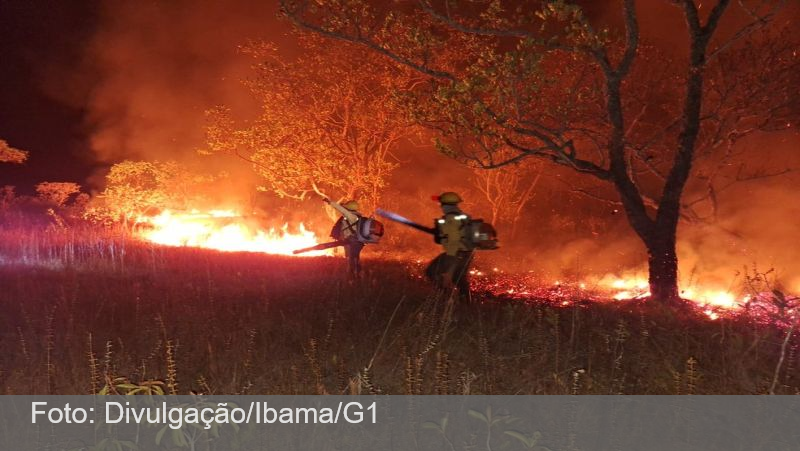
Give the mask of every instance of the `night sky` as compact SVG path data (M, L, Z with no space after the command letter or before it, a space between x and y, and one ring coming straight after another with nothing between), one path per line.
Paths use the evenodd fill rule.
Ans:
M249 100L241 82L248 74L251 62L236 50L249 39L265 39L288 43L289 25L276 19L277 2L260 0L124 1L71 0L66 2L50 1L0 0L0 53L4 65L0 75L0 139L31 154L24 165L0 164L0 185L16 185L18 193L31 194L36 183L43 181L76 181L90 190L101 188L104 169L124 159L197 159L196 149L204 144L204 110L220 103L237 107Z
M32 2L21 0L0 0L0 56L2 63L0 74L0 137L13 146L30 152L29 159L24 165L0 165L0 184L16 185L21 193L29 193L36 182L45 180L56 181L84 181L94 170L95 164L87 146L87 130L84 125L85 101L90 94L89 83L78 83L70 77L70 68L78 65L82 57L82 48L90 38L96 24L96 6L93 0L71 0L67 2L50 0ZM88 77L86 70L81 70L82 77Z

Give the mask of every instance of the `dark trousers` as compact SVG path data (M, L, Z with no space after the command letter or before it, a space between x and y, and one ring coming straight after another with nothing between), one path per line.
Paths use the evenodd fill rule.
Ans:
M360 254L365 244L357 241L351 241L344 245L345 255L348 261L348 269L351 277L356 277L360 276L361 271L360 258Z
M467 251L459 251L454 257L445 253L438 255L429 265L426 270L426 275L429 280L433 282L436 287L441 289L453 287L458 288L459 296L463 299L468 299L470 291L469 276L469 266L471 262L472 253Z

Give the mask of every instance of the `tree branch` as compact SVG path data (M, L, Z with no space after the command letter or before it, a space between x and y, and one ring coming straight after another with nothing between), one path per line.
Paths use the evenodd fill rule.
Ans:
M535 35L528 31L511 29L507 30L486 28L469 27L453 19L448 15L444 15L435 10L428 0L419 0L418 3L423 11L433 18L445 24L454 30L468 34L480 36L493 37L510 37L528 39L536 39Z
M773 19L777 12L785 6L785 1L781 1L774 6L770 11L762 16L758 16L751 13L751 15L754 19L752 22L740 29L730 38L727 41L720 45L713 51L709 53L707 60L710 61L717 57L721 53L730 47L736 42L745 37L762 28ZM747 9L743 6L742 4L743 9Z
M623 57L616 71L617 75L623 77L628 73L633 62L638 48L639 40L639 34L638 21L636 13L634 0L624 0L624 8L626 35L626 48Z
M703 34L710 36L715 31L724 12L727 8L731 0L719 0L712 10L707 21L706 25L702 27Z
M287 0L280 0L281 10L283 14L298 26L305 29L336 40L354 43L364 46L396 62L411 68L434 78L448 80L454 83L455 77L448 72L433 69L423 64L416 63L410 59L399 54L391 51L371 40L365 38L359 33L355 36L351 36L346 34L328 30L322 27L305 21L298 17L297 12L293 12L288 9Z
M560 149L558 145L550 146L550 145L535 149L531 149L514 142L506 137L506 144L522 153L515 158L520 159L525 156L533 156L550 159L552 161L559 164L571 167L577 171L593 175L599 179L606 181L611 179L611 175L609 171L589 161L580 159L574 156L574 148L571 141L567 143ZM573 152L564 152L563 147L573 148Z

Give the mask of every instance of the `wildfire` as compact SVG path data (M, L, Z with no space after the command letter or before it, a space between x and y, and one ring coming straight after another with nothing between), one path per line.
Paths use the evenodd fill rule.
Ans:
M650 295L648 281L641 278L628 278L626 279L614 279L608 288L613 291L612 298L616 300L635 299L645 298Z
M648 298L650 294L648 281L645 277L638 275L619 276L609 275L602 277L586 277L580 280L546 280L532 273L508 273L494 268L491 273L475 269L471 271L471 282L474 289L498 298L513 299L528 302L543 302L564 306L587 302L606 302L610 300L622 302L627 300ZM703 313L713 320L729 315L748 311L752 314L766 319L773 317L780 308L775 306L777 299L774 292L767 292L756 295L746 294L737 294L733 291L711 287L695 286L681 290L681 297L694 302ZM793 306L800 301L800 297L792 294L786 294L784 303L789 307L784 308L784 314L793 313Z
M692 301L702 307L704 312L713 319L718 319L717 310L733 310L741 308L749 301L749 295L737 296L730 291L698 287L696 288L687 288L681 291L681 297ZM650 296L649 285L648 281L642 277L627 277L625 278L613 278L609 280L601 280L598 286L615 300L642 299Z
M278 229L272 228L267 230L235 211L230 210L192 211L188 213L179 213L167 210L158 215L139 218L138 222L143 225L138 232L142 239L163 245L196 247L227 251L243 251L282 255L293 255L291 251L319 244L318 238L301 223L291 229L287 223ZM620 301L650 297L649 285L646 278L634 273L626 276L608 275L601 277L587 277L580 280L545 280L531 273L507 273L496 266L487 270L475 269L470 271L473 288L500 298L509 298L527 301L542 301L564 306L586 301L601 302L611 300ZM717 319L726 314L747 309L752 305L774 302L774 293L767 292L762 295L737 295L728 290L705 287L690 287L681 290L681 297L694 302L710 319ZM800 300L797 296L788 295L783 301L792 308L776 307L790 312ZM299 254L305 256L332 255L332 249ZM418 259L413 263L418 266L424 261Z
M687 299L690 299L703 306L714 307L725 309L734 309L742 306L748 301L749 297L745 296L739 299L733 294L727 291L713 290L698 291L691 289L687 289L682 292L682 296Z
M194 210L189 213L178 213L166 210L159 215L139 218L139 223L144 225L139 232L140 237L148 241L164 245L198 247L226 251L243 251L282 255L292 255L292 250L313 246L319 243L315 234L300 223L296 232L291 232L287 223L279 229L264 230L246 220L237 212L230 210L215 210L204 212ZM300 255L309 256L331 255L331 250L324 250L305 253Z

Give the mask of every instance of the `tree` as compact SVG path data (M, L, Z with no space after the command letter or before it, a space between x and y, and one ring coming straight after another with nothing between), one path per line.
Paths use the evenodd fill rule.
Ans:
M10 163L21 164L29 157L27 152L12 147L4 140L0 139L0 163ZM5 185L0 190L0 212L5 212L14 202L16 200L15 187L10 185Z
M87 210L87 216L100 220L121 223L126 229L134 226L141 217L157 213L164 209L186 209L189 205L193 205L202 194L201 184L209 180L206 176L194 174L176 162L124 161L112 166L106 177L106 188L98 197L98 202Z
M536 187L542 175L542 171L538 162L524 161L516 164L503 166L494 170L485 170L479 166L473 167L472 184L477 190L488 205L491 212L491 223L495 225L502 224L508 224L508 238L513 239L516 235L517 225L523 210L532 198Z
M80 192L80 185L72 182L42 182L36 185L36 191L39 197L44 201L57 207L61 207L64 206L71 196Z
M389 175L397 167L391 154L399 141L410 134L409 121L395 109L386 107L393 99L393 90L405 82L404 71L384 61L372 59L352 46L324 41L314 36L300 36L301 55L293 60L281 57L278 48L268 43L255 43L246 47L245 51L256 59L255 77L247 83L250 93L261 105L261 115L246 126L235 123L226 107L211 110L208 131L209 151L231 154L250 162L263 181L262 189L273 192L282 197L302 199L313 191L335 199L360 198L369 210L376 206Z
M5 140L0 139L0 162L9 163L14 163L18 164L23 163L27 159L28 153L24 151L11 147Z
M458 159L475 162L485 168L497 168L531 157L543 159L612 186L631 226L647 249L651 297L666 302L678 300L677 228L683 205L683 194L694 170L711 189L724 177L712 170L735 156L734 143L751 133L789 127L798 117L799 58L789 23L783 30L772 24L785 1L742 1L718 0L703 8L691 0L673 0L687 26L676 42L687 44L670 53L641 41L635 0L621 0L622 27L599 27L576 5L563 0L520 2L465 2L418 0L390 9L366 0L282 0L283 13L300 27L331 38L357 43L429 78L407 97L406 106L420 122L440 131L439 149ZM719 34L718 30L724 16L731 30ZM712 163L702 168L694 165L704 159ZM756 175L741 173L733 177L744 179ZM511 149L511 158L497 158Z

